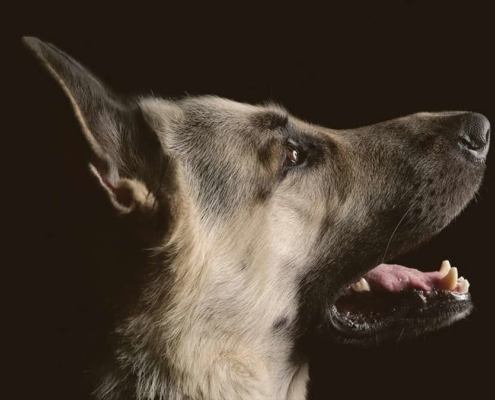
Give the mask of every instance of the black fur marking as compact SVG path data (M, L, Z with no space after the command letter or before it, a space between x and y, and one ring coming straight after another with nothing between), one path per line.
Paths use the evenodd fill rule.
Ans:
M270 188L263 187L265 188L262 188L258 191L257 196L256 198L261 202L263 202L267 200L270 196L272 194L272 190L270 190Z
M276 321L273 326L273 330L274 332L278 332L288 325L288 318L286 317L282 317Z
M280 113L273 111L264 111L253 115L252 122L255 127L261 130L269 130L271 131L286 127L288 123L288 115Z
M241 272L242 271L246 270L248 266L248 262L245 260L243 260L240 264L239 269L240 267Z
M418 144L421 151L426 152L431 149L434 145L436 140L436 136L430 135L432 136L426 136L418 140Z

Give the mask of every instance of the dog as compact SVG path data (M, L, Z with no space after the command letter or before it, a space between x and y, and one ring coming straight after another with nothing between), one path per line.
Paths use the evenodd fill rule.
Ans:
M301 121L277 104L250 105L212 96L188 97L176 101L152 96L121 99L85 67L53 45L28 36L22 40L61 87L72 106L89 149L88 170L115 213L137 231L146 256L133 283L136 293L122 304L114 322L109 356L98 370L93 395L98 400L134 399L201 400L298 400L306 398L310 341L319 337L350 345L366 345L392 338L413 336L446 326L468 315L472 309L468 280L458 277L458 270L445 261L438 272L427 273L386 262L414 248L436 235L471 201L482 181L490 137L490 124L484 116L470 112L422 112L358 129L336 131Z

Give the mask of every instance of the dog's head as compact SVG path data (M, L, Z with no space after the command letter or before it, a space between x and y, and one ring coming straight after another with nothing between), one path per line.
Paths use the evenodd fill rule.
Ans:
M304 351L297 344L316 331L342 342L365 343L400 333L404 336L443 326L467 315L472 308L465 279L457 280L456 271L445 264L441 272L427 274L394 265L377 265L419 245L441 231L470 201L481 183L489 144L489 123L482 115L465 112L421 113L358 129L338 131L302 122L277 105L252 106L214 97L194 97L176 101L150 97L121 100L81 65L51 45L32 39L24 40L67 93L91 150L90 168L101 189L123 218L135 216L149 239L150 261L139 300L131 305L118 330L130 348L121 359L146 347L146 356L156 360L162 345L171 367L186 372L195 363L206 366L217 361L204 357L251 358L254 354L272 361L287 358L287 350Z

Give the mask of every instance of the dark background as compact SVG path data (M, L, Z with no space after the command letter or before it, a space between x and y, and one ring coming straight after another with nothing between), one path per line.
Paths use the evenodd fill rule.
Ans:
M221 7L163 2L156 8L140 3L115 8L77 3L58 6L24 4L6 15L12 27L8 33L10 52L1 60L4 68L4 122L4 185L6 248L5 311L3 327L8 363L15 389L14 398L86 398L86 372L100 332L93 329L109 319L98 304L105 296L105 288L98 283L105 263L118 264L130 256L127 243L102 195L87 174L84 151L74 116L61 90L20 45L21 35L33 35L57 45L96 72L104 81L124 94L150 94L178 97L188 94L213 94L247 102L262 102L270 98L286 106L295 116L333 128L353 128L419 111L464 110L479 111L495 122L495 74L494 15L487 6L398 2L364 6L351 1L346 7L314 8L308 5L272 7L247 2ZM365 350L323 347L312 365L312 399L335 399L335 393L351 398L372 395L382 398L484 397L493 388L487 370L493 371L493 295L492 228L494 221L494 164L489 156L487 175L477 202L473 202L439 237L402 261L425 270L436 269L446 257L470 280L476 309L472 316L448 329L418 339Z

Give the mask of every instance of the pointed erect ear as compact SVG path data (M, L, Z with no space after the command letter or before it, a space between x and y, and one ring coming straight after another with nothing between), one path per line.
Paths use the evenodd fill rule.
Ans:
M145 184L129 172L129 166L125 164L125 154L130 152L124 148L123 128L129 121L129 107L116 96L97 78L84 67L72 58L54 46L32 37L24 37L23 41L27 48L33 52L59 84L69 99L79 122L85 138L91 150L90 169L116 209L120 212L127 213L139 207L147 207L154 203Z

